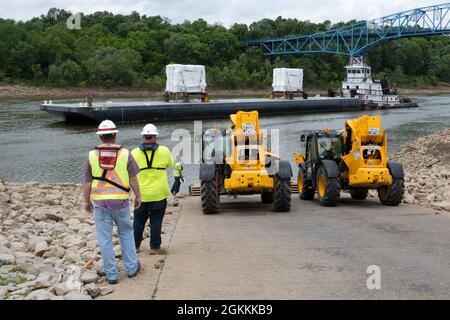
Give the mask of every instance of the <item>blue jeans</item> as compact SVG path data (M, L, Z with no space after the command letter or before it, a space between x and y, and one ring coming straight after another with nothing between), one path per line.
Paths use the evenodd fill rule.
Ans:
M94 206L94 210L96 230L97 240L100 248L104 269L107 279L112 280L117 280L119 273L116 263L112 240L113 226L114 222L117 226L121 246L122 258L126 272L130 275L135 273L137 271L138 263L133 233L130 216L130 208L128 207L122 209L112 210L108 210L99 206Z
M143 238L143 231L144 231L146 222L150 217L150 248L156 250L160 249L161 241L161 232L163 220L167 204L167 200L165 198L164 200L152 202L143 202L139 208L134 211L134 220L133 224L134 232L135 244L136 248L139 248Z
M174 177L174 181L173 185L171 189L171 193L174 194L175 194L179 193L181 182L181 177Z

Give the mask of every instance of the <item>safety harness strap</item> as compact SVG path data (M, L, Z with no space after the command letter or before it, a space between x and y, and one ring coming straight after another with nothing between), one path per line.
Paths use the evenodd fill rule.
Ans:
M147 150L141 150L144 154L146 159L147 165L147 167L145 168L140 169L142 170L153 169L160 170L164 170L167 168L152 167L152 166L154 159L155 154L158 147L154 150L153 150L151 155L150 160L146 151Z
M118 184L115 182L107 178L106 179L107 171L108 170L103 169L103 172L101 177L92 177L92 179L106 182L124 191L129 192L130 190L129 186L128 188Z

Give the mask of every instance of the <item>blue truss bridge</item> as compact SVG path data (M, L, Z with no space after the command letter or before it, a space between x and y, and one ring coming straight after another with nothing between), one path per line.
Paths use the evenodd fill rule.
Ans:
M264 54L269 56L315 53L326 53L339 54L353 56L359 56L372 47L384 42L407 37L440 35L450 33L450 3L418 8L390 15L377 19L355 23L344 27L307 35L244 41L243 44L250 46L260 46Z

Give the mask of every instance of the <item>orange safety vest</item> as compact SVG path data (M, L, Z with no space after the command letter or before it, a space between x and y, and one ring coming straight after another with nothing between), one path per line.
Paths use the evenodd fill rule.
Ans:
M111 144L102 144L89 153L89 160L93 179L91 185L91 200L124 200L128 199L130 189L129 184L128 163L129 155L129 151L123 148L119 145Z

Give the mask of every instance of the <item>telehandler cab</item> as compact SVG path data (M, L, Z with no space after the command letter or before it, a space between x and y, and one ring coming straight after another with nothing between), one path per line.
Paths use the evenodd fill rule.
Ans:
M232 124L230 128L226 130L215 128L205 130L202 135L202 162L200 166L201 194L202 213L207 214L213 214L219 212L220 195L230 195L235 196L240 195L261 194L262 203L273 203L274 211L289 211L291 203L291 184L292 170L289 162L283 160L267 151L265 147L263 130L259 127L258 111L246 112L240 111L230 116Z
M357 119L347 120L343 130L334 131L326 129L319 131L302 134L300 138L302 152L294 154L294 159L299 166L298 179L298 189L301 200L313 200L316 191L321 206L334 206L338 203L341 190L349 191L353 199L362 200L366 199L369 189L376 189L381 203L385 205L399 205L403 198L404 190L404 176L403 169L400 163L387 160L387 137L381 126L381 116L363 116Z

